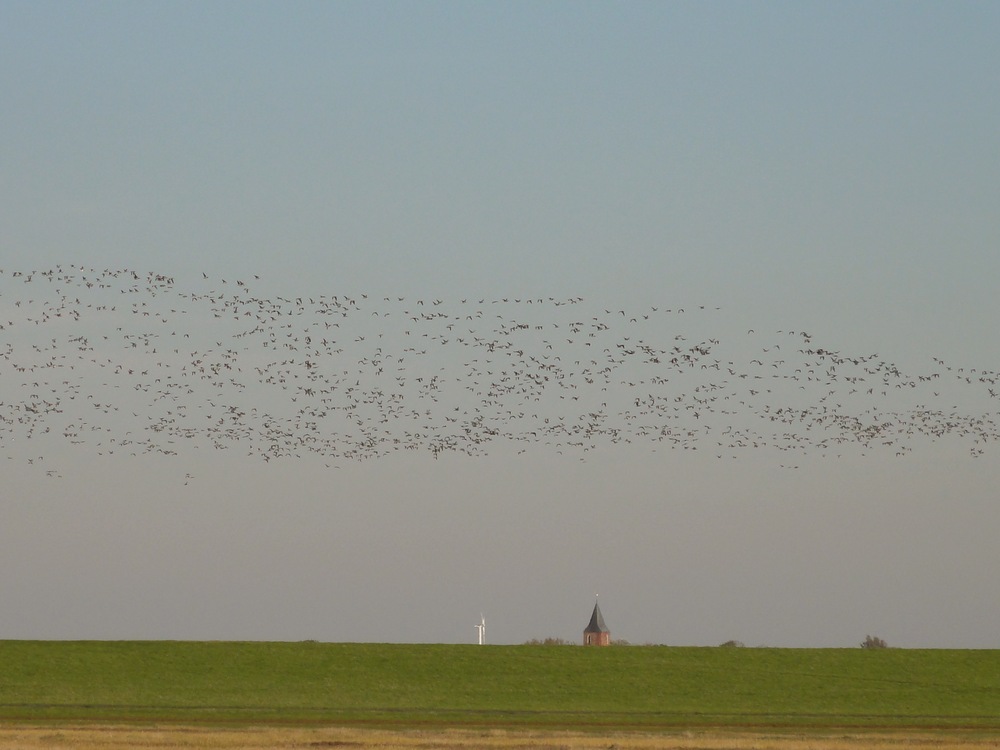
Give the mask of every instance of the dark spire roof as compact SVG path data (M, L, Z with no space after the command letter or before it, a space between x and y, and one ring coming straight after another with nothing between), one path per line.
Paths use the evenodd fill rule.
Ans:
M605 633L610 632L605 623L601 612L598 603L595 602L595 606L588 626L585 628L584 633Z

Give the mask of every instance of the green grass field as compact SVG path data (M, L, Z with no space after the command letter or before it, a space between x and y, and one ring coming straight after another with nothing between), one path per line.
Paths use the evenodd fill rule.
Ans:
M1000 729L1000 651L629 647L497 646L228 642L70 642L0 641L0 721L35 721L385 724L403 726L489 726L628 728L727 727L748 728L970 729L989 732Z

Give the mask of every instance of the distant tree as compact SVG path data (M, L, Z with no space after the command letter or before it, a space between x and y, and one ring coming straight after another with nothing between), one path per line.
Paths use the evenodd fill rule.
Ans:
M743 642L736 640L730 640L720 644L720 648L741 648L745 646Z
M861 649L885 649L889 647L886 641L878 637L867 634L865 640L860 643Z
M616 646L628 646L632 645L628 640L622 639L612 639L611 645Z

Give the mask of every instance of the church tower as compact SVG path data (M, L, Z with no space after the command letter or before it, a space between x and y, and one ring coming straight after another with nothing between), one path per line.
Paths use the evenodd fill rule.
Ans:
M595 606L589 623L583 632L583 645L609 646L611 642L610 636L610 632L606 625L598 604L596 601Z

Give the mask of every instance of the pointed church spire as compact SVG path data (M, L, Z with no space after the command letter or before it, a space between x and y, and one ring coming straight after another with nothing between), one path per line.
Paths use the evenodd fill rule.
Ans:
M595 601L594 609L589 623L584 632L584 645L610 645L610 632L606 625L598 603Z

